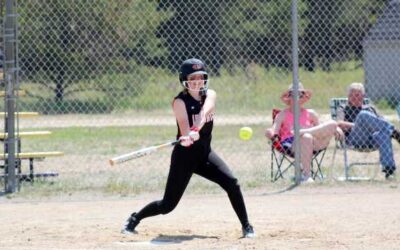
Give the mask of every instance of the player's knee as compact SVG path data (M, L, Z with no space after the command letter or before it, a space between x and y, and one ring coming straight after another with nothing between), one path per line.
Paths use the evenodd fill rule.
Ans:
M225 187L222 187L228 192L235 192L240 191L240 185L237 179L235 178L230 178L228 182L226 183Z

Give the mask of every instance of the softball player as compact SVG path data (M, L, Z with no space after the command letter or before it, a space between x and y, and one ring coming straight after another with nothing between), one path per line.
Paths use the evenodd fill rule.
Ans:
M184 61L181 67L179 77L180 81L184 88L174 99L172 104L178 127L177 137L181 142L174 147L171 158L170 169L163 199L151 202L138 212L133 213L128 219L126 224L122 231L124 233L134 233L136 227L140 222L144 218L161 214L166 214L172 211L176 207L182 196L188 184L193 173L197 174L220 185L227 193L234 210L238 217L242 226L243 237L249 238L256 237L253 228L249 222L243 197L238 182L222 159L211 149L211 144L213 124L213 120L216 98L216 92L208 88L208 76L204 63L200 60L192 58Z

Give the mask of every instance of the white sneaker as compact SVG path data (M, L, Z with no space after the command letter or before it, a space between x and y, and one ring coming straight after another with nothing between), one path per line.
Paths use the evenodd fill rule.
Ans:
M308 177L307 179L304 178L301 182L305 184L310 184L315 183L315 182L312 177Z

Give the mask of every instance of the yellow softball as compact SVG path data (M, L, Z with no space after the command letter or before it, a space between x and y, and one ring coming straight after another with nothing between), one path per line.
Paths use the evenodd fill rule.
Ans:
M253 130L249 127L241 127L239 131L239 135L240 139L244 140L248 140L251 139L253 132Z

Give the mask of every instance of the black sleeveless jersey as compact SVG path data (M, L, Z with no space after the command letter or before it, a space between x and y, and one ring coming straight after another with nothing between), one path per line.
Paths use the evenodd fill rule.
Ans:
M185 91L181 91L174 99L182 99L185 104L186 110L188 115L188 119L190 127L194 126L193 125L194 121L202 119L199 114L204 104L204 102L207 97L203 98L205 100L199 101L193 98L190 94ZM203 126L199 132L200 136L199 140L195 142L196 145L199 141L202 144L209 145L211 141L213 125L213 113L207 117L206 122ZM181 136L180 131L179 124L177 123L178 128L177 137L178 138Z

